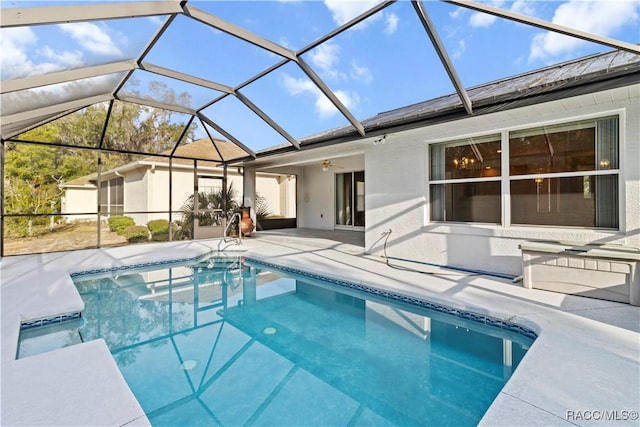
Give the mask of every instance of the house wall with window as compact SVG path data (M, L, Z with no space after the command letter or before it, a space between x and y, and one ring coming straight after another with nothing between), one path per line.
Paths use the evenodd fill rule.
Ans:
M168 219L170 174L168 165L148 162L136 162L119 169L117 174L113 171L106 171L101 178L100 188L101 194L100 211L104 216L124 214L133 218L137 225L146 225L148 221L155 219ZM258 188L264 190L267 202L272 208L273 214L288 217L296 217L296 179L288 179L286 174L258 173L256 177ZM98 198L95 184L63 186L64 191L62 213L67 215L66 220L70 222L78 220L96 220L95 210ZM174 165L171 184L172 196L171 201L172 219L180 218L182 207L193 193L194 183L193 166ZM205 177L199 180L200 191L213 191L212 186L220 186L223 181L211 177L221 178L223 173L221 168L204 167L200 166L197 173ZM230 168L228 174L228 182L236 190L236 202L242 203L243 177L235 168ZM68 215L68 214L87 213L86 215ZM293 171L299 173L299 168Z
M332 166L327 171L323 171L320 164L305 167L303 171L304 185L300 186L301 192L299 205L298 226L304 228L309 228L329 230L334 230L336 223L335 209L336 201L335 174L365 170L364 155L352 155L354 156L331 158Z
M371 253L381 253L385 240L380 238L391 229L385 248L389 256L517 275L522 272L519 244L527 240L547 240L583 243L609 243L640 247L640 103L638 86L620 88L432 126L387 136L386 144L370 147L365 156L367 176L367 217L366 246Z

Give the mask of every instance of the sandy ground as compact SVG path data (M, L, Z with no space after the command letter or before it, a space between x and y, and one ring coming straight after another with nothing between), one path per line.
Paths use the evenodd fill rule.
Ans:
M95 223L79 223L72 226L66 226L58 230L40 236L21 238L6 238L4 241L4 255L11 255L39 253L91 248L97 247L97 228ZM101 226L100 247L125 245L127 242L125 238L109 230L108 225Z

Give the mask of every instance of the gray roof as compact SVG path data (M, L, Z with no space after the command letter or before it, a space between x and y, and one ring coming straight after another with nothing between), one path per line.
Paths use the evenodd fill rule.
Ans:
M474 116L491 113L598 91L626 85L640 83L640 55L624 51L613 51L608 53L593 55L473 87L467 90L474 107ZM456 93L377 114L378 115L362 121L368 136L379 135L389 132L419 127L469 117ZM303 139L300 145L307 147L318 144L328 144L342 142L346 139L360 139L351 127L345 126Z

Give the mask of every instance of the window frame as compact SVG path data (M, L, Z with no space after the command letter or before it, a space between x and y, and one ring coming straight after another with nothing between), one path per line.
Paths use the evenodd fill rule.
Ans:
M425 224L446 226L465 225L476 227L501 228L534 228L580 230L592 230L596 232L618 232L624 229L624 163L625 121L624 110L616 110L575 117L566 117L562 119L544 122L537 122L469 134L434 140L426 142L426 169ZM516 223L512 224L511 193L511 181L541 178L560 178L586 176L594 177L603 175L617 176L617 227L613 228L596 226L590 227L566 225L555 225ZM519 175L511 175L510 164L509 136L513 133L549 126L549 127L575 124L580 122L591 121L595 122L609 118L616 118L618 129L617 145L618 155L618 161L617 168L605 169L595 169L591 170ZM501 223L474 222L470 221L465 222L442 220L434 220L431 211L431 189L433 185L470 182L484 182L497 180L501 182L501 216ZM432 146L439 144L453 143L467 139L485 138L500 134L501 141L501 174L496 177L487 177L452 179L431 179L432 173L432 163L431 152Z
M505 223L504 212L502 208L504 195L504 186L502 177L504 173L504 137L503 132L497 131L493 131L443 140L434 142L427 144L427 177L428 181L426 198L428 202L427 217L430 223L445 224L476 224L496 226L500 226ZM431 186L438 185L474 183L480 183L482 182L501 182L501 195L500 193L501 205L500 222L486 222L435 220L432 219L431 208ZM432 166L431 159L431 150L433 146L447 143L456 144L466 140L476 139L489 141L495 137L499 137L501 141L501 149L502 153L500 166L501 170L500 175L489 177L473 177L469 178L431 179Z

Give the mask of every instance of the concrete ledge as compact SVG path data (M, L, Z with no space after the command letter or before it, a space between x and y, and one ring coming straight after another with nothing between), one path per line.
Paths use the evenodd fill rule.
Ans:
M99 339L71 347L2 364L2 408L1 425L8 426L119 426L125 425L149 426L150 424L144 412L131 392L103 340Z

